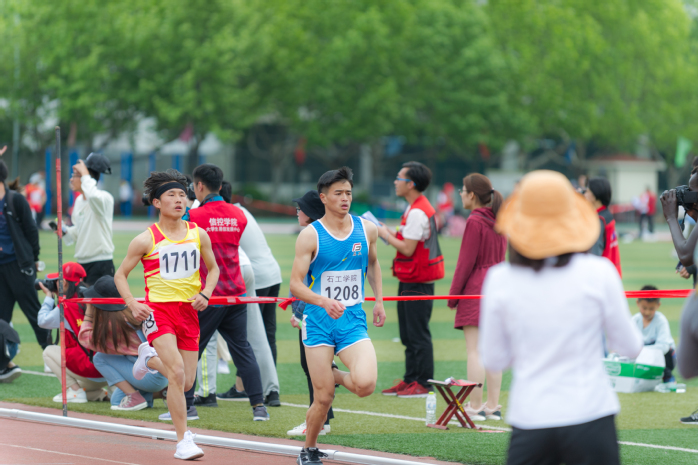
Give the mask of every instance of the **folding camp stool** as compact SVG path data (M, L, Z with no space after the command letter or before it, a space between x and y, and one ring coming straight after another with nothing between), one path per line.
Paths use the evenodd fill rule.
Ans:
M467 397L475 387L483 387L482 383L476 383L465 380L456 380L449 377L446 381L428 380L439 392L446 402L447 406L444 412L434 424L427 424L428 427L447 430L449 421L455 415L462 427L467 428L478 429L465 411L463 406ZM452 392L451 387L460 387L459 391L455 394Z

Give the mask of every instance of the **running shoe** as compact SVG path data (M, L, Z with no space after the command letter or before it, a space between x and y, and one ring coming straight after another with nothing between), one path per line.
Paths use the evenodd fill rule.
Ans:
M144 409L148 406L146 399L136 390L134 393L127 395L122 399L118 405L112 405L110 410L132 411L136 411Z
M205 456L203 450L197 446L194 442L196 435L190 432L192 431L187 431L184 435L183 439L177 443L176 453L174 454L174 458L186 460L191 460Z
M0 382L5 383L9 383L18 378L22 373L22 369L16 365L12 367L6 367L4 370L0 371Z
M485 410L481 408L480 411L476 410L472 408L469 402L462 406L469 417L472 421L486 421L486 415Z
M279 393L276 391L271 391L266 397L264 401L264 404L270 407L280 407L281 403L279 397Z
M216 396L218 400L233 401L247 401L249 400L248 396L245 391L237 391L234 386L227 391L221 394L217 394Z
M201 396L195 395L194 400L194 406L209 407L218 407L218 405L215 393L212 393L207 396Z
M222 374L230 374L230 369L228 363L224 360L219 358L217 368L217 373Z
M287 435L292 436L305 436L307 431L307 426L304 421L302 424L288 431L287 430ZM330 425L326 423L320 431L318 435L325 435L330 432Z
M138 351L138 357L132 369L132 372L135 379L140 380L144 378L147 373L157 373L157 371L152 369L147 366L147 360L158 355L154 348L150 346L148 342L144 342L139 346Z
M690 416L681 418L679 422L686 424L698 425L698 410L694 411Z
M403 390L409 385L402 380L396 380L394 381L398 381L394 386L388 389L383 390L381 394L388 396L396 396L398 392L398 391Z
M304 448L300 453L297 459L297 465L309 465L322 464L321 459L329 457L328 455L322 452L316 448Z
M199 420L199 417L195 406L192 405L187 411L187 421ZM158 418L161 421L172 421L170 412L166 412L166 413L159 415Z
M67 403L84 403L88 402L85 390L81 388L82 389L74 390L69 387L66 391ZM62 396L62 392L53 397L53 402L60 403L62 404L63 401Z
M339 371L339 368L337 364L336 364L333 359L331 366L331 367L333 370L335 369ZM335 388L339 387L341 385L336 383L335 384Z
M501 405L497 405L494 409L490 409L486 407L485 406L484 411L483 411L487 420L491 420L500 421L501 419Z
M429 394L429 390L420 384L416 380L406 386L404 389L397 392L397 396L400 398L425 398Z
M267 421L271 418L265 406L263 405L258 405L260 406L253 407L253 421Z

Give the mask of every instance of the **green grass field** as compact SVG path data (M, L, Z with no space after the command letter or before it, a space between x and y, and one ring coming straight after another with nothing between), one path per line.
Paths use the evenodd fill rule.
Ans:
M455 428L445 431L426 428L423 422L338 411L330 435L320 437L320 443L341 445L422 456L471 464L505 464L509 433L490 434ZM657 393L621 394L622 411L617 420L621 441L693 449L698 449L695 427L679 423L679 417L688 415L698 407L698 381L688 381L686 394L661 394ZM379 391L393 384L393 380L402 376L404 369L404 347L396 340L399 336L395 303L386 303L387 323L383 328L373 328L369 320L369 331L377 352L379 363L379 376L376 394L361 400L340 387L334 403L336 409L379 413L423 418L425 413L424 399L400 399L381 396ZM286 437L285 431L304 421L305 409L291 406L270 409L271 422L253 422L248 404L239 402L220 402L218 409L199 408L200 419L195 427L264 436ZM691 284L674 274L675 259L671 254L673 247L667 243L634 243L621 245L625 289L638 290L645 284L653 284L662 289L688 288ZM462 332L453 329L454 313L442 302L436 301L431 323L435 349L436 378L466 377L466 351ZM299 363L298 335L288 322L291 314L278 309L278 365L282 402L306 406L308 401L306 381ZM61 390L57 379L26 374L11 384L0 384L0 400L58 408L50 399ZM689 452L621 445L624 464L695 464L698 454ZM24 343L15 361L26 370L43 371L41 351L28 324L20 310L16 307L14 323ZM269 235L267 239L283 271L282 295L287 294L295 236ZM156 401L155 408L126 414L110 411L108 403L70 404L70 410L154 421L166 409L161 401ZM446 279L439 281L436 287L437 294L447 294L460 246L460 239L442 239L441 243L446 261ZM384 295L396 295L398 282L390 275L390 264L394 251L381 243L378 248L384 275ZM674 338L678 343L680 310L684 299L664 299L661 310L670 321ZM57 270L56 238L48 233L42 233L42 259L47 263L47 272ZM115 233L116 265L120 262L134 233ZM135 269L130 279L132 289L141 290L136 295L144 295L141 270ZM227 390L233 382L233 375L218 375L218 391ZM502 400L505 415L511 374L504 376ZM504 422L487 421L485 425L504 427ZM67 248L63 259L71 260L73 248ZM636 313L635 303L631 301L631 312ZM443 400L439 399L438 410L444 407Z

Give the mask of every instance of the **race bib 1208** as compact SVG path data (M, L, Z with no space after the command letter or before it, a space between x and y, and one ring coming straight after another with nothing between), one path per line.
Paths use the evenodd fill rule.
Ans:
M159 256L160 274L163 279L169 280L186 278L192 275L198 270L200 261L199 251L196 243L191 242L182 244L173 244L162 247L159 251Z
M347 307L363 302L362 275L362 270L348 270L344 271L326 271L321 274L321 291L322 295L338 301L342 303Z

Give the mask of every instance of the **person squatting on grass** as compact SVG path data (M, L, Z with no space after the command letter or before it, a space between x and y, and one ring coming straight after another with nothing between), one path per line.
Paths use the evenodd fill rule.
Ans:
M480 295L487 271L493 266L504 261L506 250L506 239L494 230L495 220L503 200L501 194L494 190L489 179L481 174L475 173L464 177L460 194L464 208L471 211L466 224L459 255L449 295ZM448 300L448 308L457 309L454 327L463 330L467 349L467 380L484 384L487 380L487 404L482 406L483 388L475 388L470 395L470 400L464 407L471 419L476 421L493 420L501 420L501 405L499 405L499 396L501 388L502 373L485 371L479 359L478 345L480 310L481 300Z
M149 372L157 371L168 378L168 409L175 427L178 442L175 458L192 459L203 456L203 451L194 444L194 436L187 428L187 408L184 393L194 386L199 350L200 333L198 312L204 311L218 281L219 271L208 234L194 223L182 220L186 205L186 178L178 171L170 169L166 172L152 172L143 184L149 201L159 212L159 220L131 242L126 255L114 278L118 290L136 320L142 321L142 330L148 341L140 345L133 371L135 379L141 379ZM146 288L145 304L137 302L130 291L127 278L140 260L143 266ZM202 258L208 271L205 288L202 289L200 270ZM208 342L210 333L202 345Z
M639 313L633 315L632 320L642 334L644 345L661 351L665 359L665 368L663 376L663 382L666 383L674 380L672 373L675 366L676 355L675 350L675 343L672 337L668 320L663 313L658 311L661 303L659 298L638 298L637 303ZM656 286L646 285L640 290L657 290Z
M549 171L535 171L523 177L518 189L500 209L495 228L509 240L509 263L502 263L491 268L484 282L479 344L482 363L486 370L499 371L512 367L513 377L509 394L507 421L513 427L507 459L507 465L539 463L554 464L619 465L619 449L614 417L620 410L618 399L609 382L602 361L604 332L609 346L618 354L634 358L642 351L642 337L632 321L619 273L607 259L585 253L597 241L600 230L598 214L561 173Z
M323 217L325 214L325 208L316 189L307 192L301 197L293 200L297 205L296 209L299 225L304 228ZM303 333L302 329L303 321L303 316L306 303L300 300L294 300L291 305L292 307L291 325L299 330L300 364L306 376L308 386L310 401L309 405L312 406L314 399L314 392L306 357L305 348L303 342ZM307 431L307 426L306 421L286 432L290 436L305 436ZM323 428L320 430L319 435L325 435L331 431L330 420L334 418L333 408L330 406ZM308 285L307 276L303 283ZM289 292L289 297L293 297L293 293Z
M73 226L65 227L64 232L64 241L66 245L75 244L75 260L82 265L87 274L85 282L91 285L99 278L105 275L114 276L113 250L114 251L112 226L114 209L114 198L109 192L99 189L97 185L102 173L111 174L110 162L104 155L97 153L91 153L84 162L80 160L73 167L73 174L70 180L70 189L77 194L71 216Z
M212 278L217 281L213 290L214 296L246 296L246 287L241 272L239 258L239 248L240 238L247 225L247 219L241 210L225 201L219 192L223 182L223 171L213 164L201 164L192 173L195 194L201 205L197 208L191 209L185 217L203 226L210 236L213 257L220 266L220 279L218 279L218 268ZM226 341L234 363L243 382L248 395L254 421L269 421L269 415L265 407L260 370L253 350L248 340L247 326L248 312L246 304L220 306L209 306L200 316L201 337L199 343L199 358L216 330ZM186 392L187 407L193 407L194 397L194 386ZM203 280L209 285L209 277L206 264L201 271Z
M137 359L139 346L147 340L141 330L141 324L124 304L86 304L85 316L79 332L79 341L85 347L94 352L93 359L94 366L106 380L112 390L110 401L112 410L135 411L153 406L154 394L160 392L168 386L168 380L162 373L150 372L140 379L134 376L133 369ZM99 278L95 284L83 292L84 297L97 298L121 298L114 282L114 278L108 275Z
M81 344L79 340L79 334L85 318L84 306L73 302L65 302L64 306L66 358L66 385L67 403L84 403L88 401L103 401L108 396L103 387L108 386L102 375L93 363L89 347ZM38 315L38 323L40 327L51 330L60 328L60 309L55 304L54 294L44 284L40 282L41 289L46 296ZM76 296L78 287L87 274L80 264L73 262L68 262L63 265L63 288L65 297L69 299ZM61 378L61 349L59 345L48 345L43 353L43 360L60 382ZM53 402L63 403L62 392L53 397ZM46 276L48 280L59 279L58 272Z
M36 264L39 260L40 245L37 226L32 216L31 209L24 196L8 188L6 181L8 174L8 169L4 161L0 160L0 297L0 319L11 323L15 303L18 303L34 331L37 341L43 349L50 344L50 332L39 327L37 320L40 304L34 286L36 275ZM4 150L0 150L1 155Z
M385 322L382 293L381 272L376 250L377 228L371 223L349 213L352 197L352 172L348 167L325 172L320 178L317 185L320 198L325 206L325 216L302 231L297 240L290 285L292 294L307 303L304 312L303 340L314 393L314 400L306 415L307 431L305 445L297 460L298 465L323 463L319 460L327 455L317 449L316 444L334 397L336 385L341 385L360 397L366 397L373 393L377 379L377 362L375 350L368 336L366 315L362 307L366 277L373 290L375 298L373 313L373 326L381 327ZM348 368L349 372L341 372L332 364L335 353ZM308 275L311 285L305 284Z
M20 342L19 334L4 320L0 320L0 383L10 383L22 375L22 369L11 361L17 355Z
M393 275L399 279L398 296L416 295L425 296L434 295L434 281L444 278L444 263L438 240L435 211L427 198L423 193L431 182L432 173L425 165L413 161L405 163L394 181L396 195L404 198L411 206L403 213L401 223L397 231L391 231L383 223L378 232L380 237L396 248L396 256L393 262ZM433 307L433 299L419 301L398 301L397 308L400 338L405 348L405 373L403 379L391 388L382 391L382 394L401 397L427 397L430 387L428 380L434 378L434 368L433 345L429 324Z

